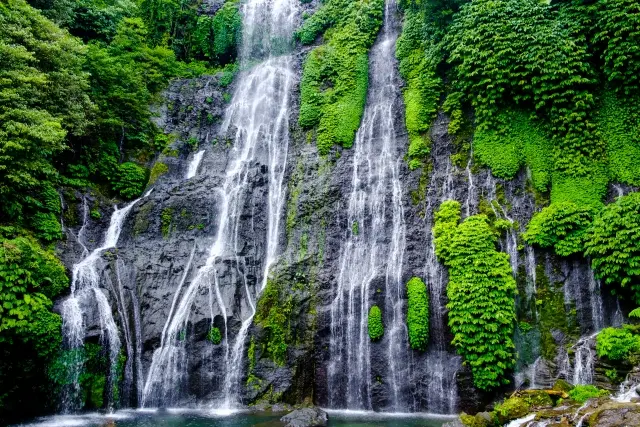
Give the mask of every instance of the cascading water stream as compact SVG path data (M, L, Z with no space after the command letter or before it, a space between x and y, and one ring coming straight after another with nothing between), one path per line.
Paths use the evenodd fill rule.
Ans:
M205 153L205 150L201 150L194 154L194 155L188 166L187 172L185 178L185 179L189 179L193 178L196 174L199 166L202 160Z
M186 287L179 286L174 299L174 305L165 325L161 345L154 353L143 391L143 406L176 404L181 399L180 384L187 379L185 335L194 299L202 287L209 290L211 311L216 304L224 320L225 369L222 394L224 398L215 404L222 409L232 409L238 405L239 389L246 335L254 315L256 302L261 290L266 286L269 268L275 260L278 249L281 216L285 195L283 183L289 140L290 94L296 83L293 57L287 54L291 48L298 12L298 0L250 0L242 6L243 24L242 46L240 52L242 69L258 61L263 61L239 75L237 88L221 127L221 135L233 134L233 146L221 188L217 190L219 222L217 232L204 265L197 270ZM265 237L266 246L262 273L257 286L251 286L246 274L239 233L244 206L257 164L263 164L268 174L267 217L267 232ZM234 338L228 327L227 318L235 308L225 306L219 270L225 260L232 260L244 286L244 300L249 310Z
M72 267L71 295L63 302L61 311L63 322L62 330L65 347L70 353L68 380L70 384L63 392L62 403L62 410L66 413L79 409L79 396L80 388L79 379L83 366L83 360L80 351L84 343L85 334L83 317L86 304L94 303L98 311L98 317L101 334L101 342L108 347L110 365L108 383L109 387L115 385L116 366L121 346L118 329L113 318L112 309L104 292L100 287L100 274L102 270L102 255L105 250L115 247L118 241L124 221L132 208L141 199L136 199L121 209L115 207L104 240L103 244L89 253L83 241L88 217L88 206L85 199L83 203L84 209L84 222L78 234L78 241L83 248L82 260ZM108 393L110 397L114 394Z
M387 332L375 351L385 351L389 369L385 380L389 385L390 403L392 410L398 411L406 409L405 396L400 390L408 363L408 347L403 315L403 287L401 275L405 246L405 225L402 201L403 195L399 174L404 142L398 135L396 111L400 108L398 101L400 97L394 50L399 27L394 15L396 9L395 0L386 0L383 30L370 52L370 75L368 99L361 125L356 136L352 174L352 183L348 206L348 236L341 249L337 288L331 308L331 325L329 377L329 403L331 408L372 409L371 394L372 385L370 342L367 330L368 311L373 303L371 284L376 280L384 287L385 295L383 311Z

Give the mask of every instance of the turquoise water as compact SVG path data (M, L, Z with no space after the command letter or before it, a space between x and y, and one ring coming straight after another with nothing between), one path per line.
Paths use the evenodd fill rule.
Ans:
M19 426L40 427L246 427L250 426L261 427L280 427L284 426L279 420L283 414L260 413L256 414L247 413L223 414L206 411L180 410L156 411L121 411L107 415L98 413L68 416L63 415L41 418ZM446 418L434 415L426 415L357 413L329 412L329 426L338 427L441 427L443 423L450 421L452 417Z

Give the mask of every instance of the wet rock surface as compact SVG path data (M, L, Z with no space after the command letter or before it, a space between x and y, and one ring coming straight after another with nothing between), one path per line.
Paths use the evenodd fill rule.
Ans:
M303 427L322 426L326 426L328 422L328 418L327 413L317 408L303 408L294 411L282 417L281 421L285 423L285 427Z

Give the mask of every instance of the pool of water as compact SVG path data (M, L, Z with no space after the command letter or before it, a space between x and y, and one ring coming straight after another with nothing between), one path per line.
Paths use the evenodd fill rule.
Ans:
M124 410L109 414L91 413L79 415L59 415L41 418L29 423L19 425L19 427L246 427L250 426L261 427L282 427L283 423L278 420L284 414L238 412L234 413L203 410L192 410L171 409L162 411L154 410ZM334 427L439 427L453 418L427 414L389 414L341 411L329 411L329 426Z

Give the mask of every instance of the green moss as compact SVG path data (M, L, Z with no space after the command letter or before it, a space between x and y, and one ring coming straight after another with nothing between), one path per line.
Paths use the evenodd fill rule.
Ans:
M222 336L219 328L215 327L212 327L209 331L207 335L207 340L216 345L220 344L222 340Z
M167 207L162 210L161 215L161 231L164 238L167 238L169 235L171 230L171 226L173 219L174 208Z
M368 63L367 52L374 40L382 21L383 1L379 0L329 0L312 16L306 20L296 36L304 44L311 44L321 33L325 35L325 43L312 50L305 61L301 83L301 100L299 123L303 128L317 127L317 143L320 154L327 154L334 144L351 147L363 113L366 100L368 80Z
M524 417L529 413L531 406L524 398L518 397L511 397L495 407L494 413L495 413L500 424L502 425L512 420Z
M358 235L359 233L359 225L358 221L354 221L351 228L353 236L354 235Z
M282 283L276 280L270 279L260 298L256 309L255 322L266 330L266 355L277 364L283 366L286 360L287 350L291 340L291 322L290 318L293 307L293 295L283 288Z
M152 168L150 174L149 178L148 185L151 185L155 183L160 176L168 172L169 170L168 166L164 163L160 162L156 162ZM177 153L176 151L176 155L177 157Z
M575 387L566 381L561 379L557 379L554 384L552 388L554 391L567 392L567 393L570 391Z
M374 341L379 340L384 334L384 329L382 315L380 308L376 305L372 305L369 311L368 318L368 333L371 340Z
M138 235L147 231L150 223L150 215L153 208L153 203L149 202L145 202L140 208L138 212L135 217L133 228L134 235Z
M444 201L435 215L434 235L436 239L436 255L449 269L449 282L447 286L449 325L454 335L452 344L469 365L473 374L475 387L485 390L509 383L508 371L515 365L513 337L515 316L514 301L516 286L512 273L507 254L497 251L496 246L497 237L490 227L487 217L483 215L477 215L466 218L460 225L460 204L455 201Z
M406 284L408 298L407 319L407 325L410 345L412 349L424 351L427 347L429 336L429 304L428 291L424 282L418 277L413 277Z

